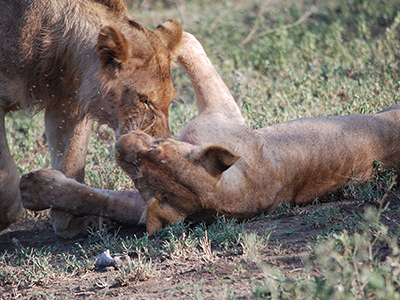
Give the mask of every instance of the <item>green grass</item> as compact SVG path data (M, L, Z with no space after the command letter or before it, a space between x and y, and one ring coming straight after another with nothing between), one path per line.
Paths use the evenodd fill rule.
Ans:
M271 267L262 262L258 262L260 267L264 274L264 284L255 286L253 293L257 299L400 299L400 281L398 275L400 263L399 257L398 236L388 235L388 228L376 220L379 213L375 210L368 210L359 226L359 231L355 233L344 231L338 234L333 234L329 237L312 246L314 255L306 263L305 271L300 275L296 276L285 275L279 269ZM387 247L392 250L385 258L383 263L378 251L380 247Z
M375 112L400 102L400 0L342 0L322 1L302 0L267 1L219 0L182 1L130 0L129 4L133 15L151 29L171 17L180 21L184 29L194 34L200 41L240 106L249 127L257 128L301 117ZM289 274L260 260L259 255L269 244L269 235L274 226L265 229L265 233L258 235L244 231L244 224L221 218L213 225L190 226L180 223L164 229L153 238L146 236L121 238L115 233L101 231L90 234L86 242L77 244L76 251L68 253L18 246L15 251L0 254L0 286L41 286L56 280L61 276L76 276L93 271L94 265L86 260L110 248L112 255L140 255L131 264L120 270L112 284L133 285L137 281L151 277L158 262L163 259L183 259L195 256L211 264L218 257L243 255L245 261L256 262L263 279L262 283L253 283L252 294L256 299L400 299L398 233L388 231L378 217L391 215L385 210L384 198L394 179L390 172L374 181L361 184L354 182L341 192L341 197L351 197L373 204L379 211L356 217L351 226L329 227L316 243L310 246L312 255L301 274ZM10 148L17 162L20 174L50 166L43 123L43 112L32 117L20 111L7 117L8 139ZM87 160L86 184L107 189L130 189L131 182L115 164L112 133L106 128L97 126L91 137ZM182 126L196 116L194 94L189 80L181 68L172 70L178 94L170 109L170 124L173 136L177 137ZM314 210L298 217L315 228L323 228L326 221L341 215L333 208ZM185 298L202 299L205 289L204 282L178 284L176 288ZM292 208L282 205L274 216L297 214ZM234 294L224 282L226 299L234 299ZM389 251L383 262L378 250L386 247ZM243 272L241 263L233 272ZM37 297L53 298L44 292ZM285 233L288 237L297 232L293 230ZM255 29L253 37L248 39L251 29ZM98 286L110 284L99 281ZM279 245L275 245L275 251L279 251ZM289 28L287 24L298 24Z

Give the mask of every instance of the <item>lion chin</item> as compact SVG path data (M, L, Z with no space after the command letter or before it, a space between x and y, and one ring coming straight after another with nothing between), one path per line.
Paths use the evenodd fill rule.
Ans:
M400 170L400 105L394 106L376 114L312 118L305 118L255 130L247 128L237 105L226 86L212 65L199 42L190 34L184 33L177 59L185 69L191 80L195 91L199 115L182 130L179 141L168 138L156 139L138 130L122 135L116 144L116 154L118 163L131 178L140 193L126 199L121 192L115 192L114 207L105 201L103 212L108 214L120 204L128 202L138 207L117 212L119 218L132 218L132 222L145 221L148 233L152 234L165 226L178 220L211 221L218 214L242 220L250 218L264 212L272 212L282 201L292 205L310 203L317 197L322 197L336 190L352 178L368 179L374 176L374 161L381 161L384 167ZM71 209L73 205L65 203L61 210ZM45 195L38 202L48 201ZM101 199L105 191L95 196ZM43 191L49 186L42 186ZM91 189L85 186L85 191Z

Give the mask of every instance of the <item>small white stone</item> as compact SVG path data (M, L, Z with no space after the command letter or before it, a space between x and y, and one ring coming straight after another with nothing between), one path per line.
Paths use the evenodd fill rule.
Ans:
M110 250L109 249L97 256L96 257L95 266L98 267L104 267L113 266L115 262L113 258L112 258L110 254Z

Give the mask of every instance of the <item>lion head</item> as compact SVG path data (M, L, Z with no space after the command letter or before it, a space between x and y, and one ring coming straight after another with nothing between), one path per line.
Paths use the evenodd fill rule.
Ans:
M176 20L171 19L157 27L153 32L149 30L139 23L133 20L129 20L129 28L123 32L112 26L107 26L102 29L98 37L98 45L97 52L100 62L98 74L101 84L101 101L88 101L89 105L88 110L99 118L100 122L108 124L115 130L118 136L133 130L141 130L154 137L167 137L171 135L168 125L168 108L176 93L170 71L170 67L182 39L182 29Z
M148 206L147 211L147 229L150 235L164 227L179 220L183 221L187 218L197 220L200 213L202 220L210 220L218 213L225 213L225 211L216 211L208 207L209 199L213 201L223 201L225 194L219 187L219 180L225 171L231 168L240 157L222 147L214 145L206 146L193 145L188 143L171 139L154 139L139 130L122 136L116 143L116 157L119 165L131 178Z

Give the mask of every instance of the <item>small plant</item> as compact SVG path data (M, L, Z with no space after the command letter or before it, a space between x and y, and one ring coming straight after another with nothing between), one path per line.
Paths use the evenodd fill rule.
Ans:
M338 216L340 212L338 208L336 207L322 207L308 212L303 216L302 216L298 219L300 220L307 223L316 228L320 228L331 222L336 218L338 218Z
M184 295L186 299L200 300L203 299L203 280L199 280L201 281L198 283L194 283L190 285L187 284L187 282L184 282L182 286L183 287L176 286L176 290L182 295Z
M287 202L283 202L279 204L277 208L273 213L273 215L279 216L284 215L293 214L293 209Z
M179 221L176 223L166 227L161 230L157 235L160 240L161 244L160 251L163 256L170 258L185 257L193 253L193 247L195 250L198 244L198 240L194 238L189 229L189 224Z
M80 257L75 254L61 253L57 256L61 262L62 266L63 267L58 270L70 274L68 275L73 276L85 274L93 270L94 270L94 260L89 259L86 255L82 257Z
M212 262L216 259L214 259L214 254L211 248L211 241L209 240L207 231L205 231L205 233L204 237L200 238L199 239L199 246L201 247L203 254L203 259L207 262Z
M267 245L268 239L266 240L262 237L259 236L255 233L246 233L241 236L241 245L243 250L243 254L246 258L247 261L257 261L258 259L258 254L260 253L261 249L265 248Z
M238 221L234 219L227 219L223 216L217 216L216 222L212 224L208 227L208 235L214 248L220 250L230 250L235 252L238 244L239 245L241 241L241 237L244 231L244 223L238 223Z
M146 259L139 254L137 259L128 259L126 264L123 264L118 270L117 274L114 279L118 286L127 286L133 283L140 281L148 280L154 272L155 268L155 264L150 260L146 261Z
M121 253L124 251L120 248L121 246L120 239L118 235L118 231L110 233L106 227L103 227L95 231L89 231L88 239L86 244L90 246L88 251L92 254L97 254L102 252L109 248L112 253Z
M343 194L350 196L358 200L365 201L375 204L381 205L387 194L396 183L397 175L393 169L389 170L384 170L382 167L382 163L376 160L375 165L375 171L376 175L373 179L365 181L353 178L352 177L350 183L346 185L343 189Z

